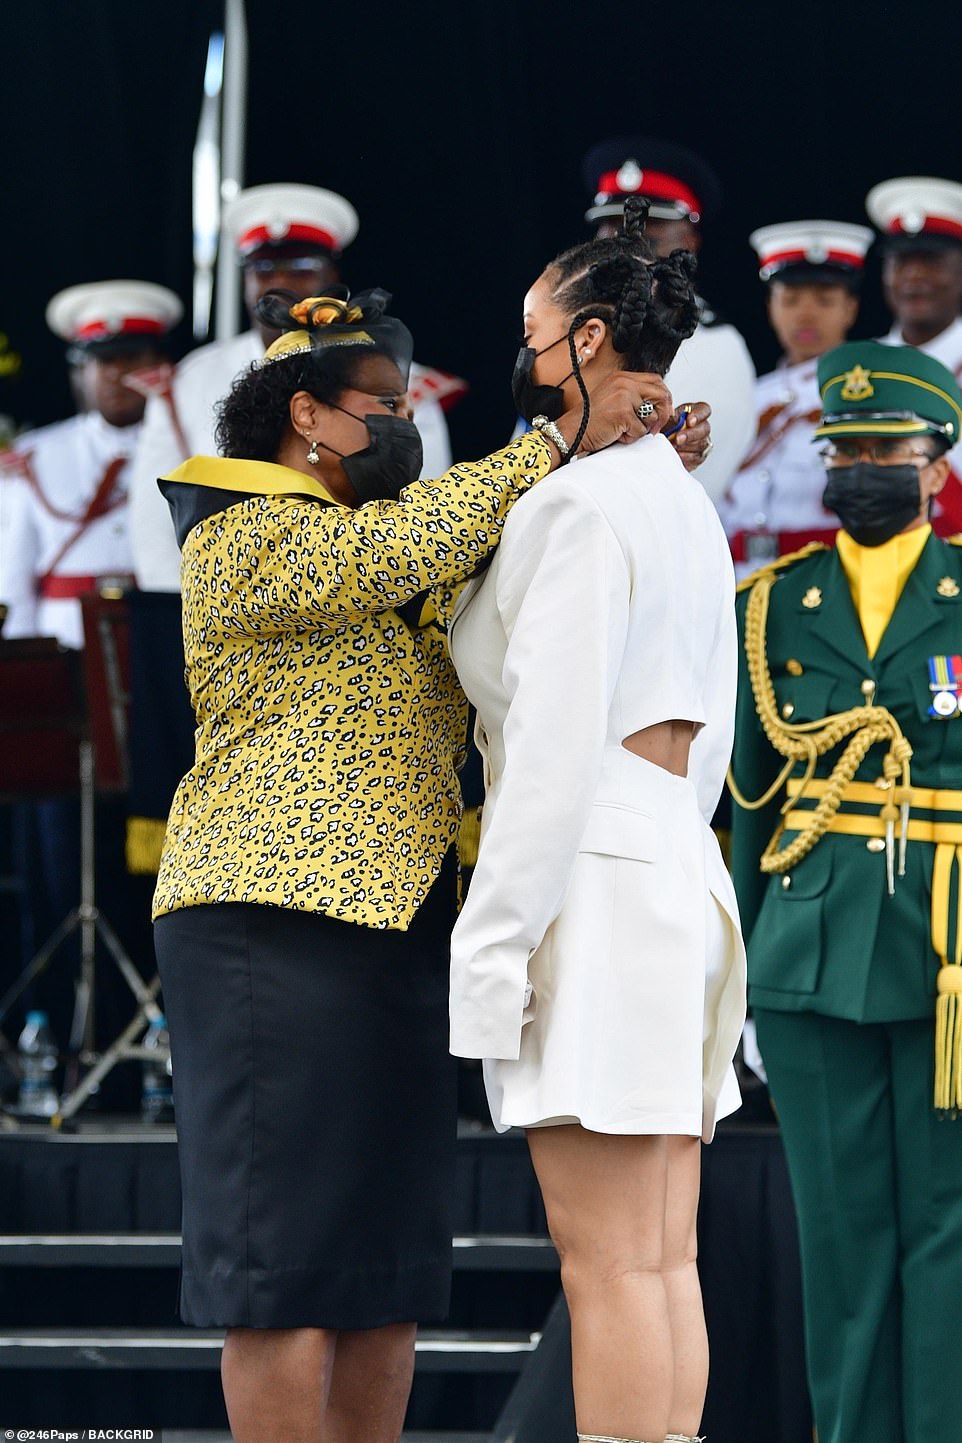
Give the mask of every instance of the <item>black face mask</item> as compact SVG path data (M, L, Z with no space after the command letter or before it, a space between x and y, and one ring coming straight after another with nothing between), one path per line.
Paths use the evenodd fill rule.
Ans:
M921 494L918 468L911 464L887 466L861 461L852 465L830 469L822 500L823 505L838 516L843 528L858 544L869 547L880 546L899 533L918 516L921 508Z
M566 334L540 351L528 346L522 346L519 350L512 377L512 394L517 411L530 424L536 416L543 415L550 421L555 421L566 411L562 386L575 372L571 370L560 385L538 385L532 381L533 366L536 358L559 344L568 340Z
M364 449L346 456L322 442L318 443L340 457L342 467L357 495L359 505L371 500L396 498L400 491L418 479L423 465L423 449L420 435L413 421L388 415L371 414L362 418L335 404L335 408L365 424L371 443Z

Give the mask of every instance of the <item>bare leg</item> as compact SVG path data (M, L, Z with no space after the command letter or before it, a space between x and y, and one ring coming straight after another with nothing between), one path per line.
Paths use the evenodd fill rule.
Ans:
M664 1236L669 1165L669 1140L659 1136L615 1136L592 1133L576 1124L528 1129L528 1144L545 1203L550 1232L561 1257L562 1280L571 1315L574 1392L578 1433L662 1441L668 1430L676 1385L671 1316L664 1273Z
M703 1413L708 1375L708 1344L697 1264L697 1212L700 1183L701 1145L698 1138L673 1136L666 1139L668 1147L668 1175L665 1218L664 1275L671 1329L674 1369L674 1383L669 1421L669 1430L684 1436L695 1435Z
M358 1331L343 1331L338 1334L327 1408L324 1418L323 1443L396 1443L402 1430L414 1369L415 1324L410 1323Z
M304 1328L287 1330L234 1328L228 1331L222 1355L221 1374L230 1425L235 1443L321 1443L323 1415L330 1383L337 1334L329 1330Z

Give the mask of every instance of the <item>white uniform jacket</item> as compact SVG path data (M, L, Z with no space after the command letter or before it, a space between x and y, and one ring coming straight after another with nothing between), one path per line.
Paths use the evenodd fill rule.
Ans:
M962 465L955 454L950 454L951 469L943 490L932 506L933 526L938 535L946 537L962 531ZM918 348L947 367L962 385L962 317L954 321L941 333ZM879 338L884 344L907 345L896 322L888 334Z
M918 348L937 360L948 368L962 384L962 317L953 321L944 331ZM898 345L907 345L896 322L888 334L879 338L884 343Z
M486 577L469 584L454 618L450 645L463 682L480 715L477 739L484 765L486 788L478 863L452 940L451 1047L456 1056L518 1059L532 1000L528 964L562 910L580 851L646 860L671 841L653 829L645 786L654 768L627 752L621 741L642 728L669 719L690 719L698 728L690 753L689 782L660 773L691 795L698 860L693 913L713 896L728 919L729 943L703 1081L708 1115L727 1080L744 1017L744 960L733 888L708 823L721 792L732 745L737 661L732 562L716 512L695 479L688 476L667 439L656 436L613 448L571 466L516 503ZM704 980L690 1006L696 1010L700 1114ZM674 973L667 957L657 985L672 990ZM624 959L625 969L637 966L644 939ZM638 1020L637 1047L644 1050L646 1020ZM617 1077L595 1084L617 1090ZM596 946L607 945L601 928Z
M158 395L148 400L141 440L133 462L130 486L131 530L137 583L142 589L176 592L180 590L180 556L167 505L157 485L157 478L168 474L191 455L215 455L216 404L227 395L236 379L264 354L264 346L257 331L249 330L234 338L210 343L189 354L175 370L172 387L172 403ZM414 418L420 432L424 450L423 476L432 478L442 476L453 463L444 412L436 401L430 400L416 407ZM178 435L172 413L176 416L183 436Z
M822 414L817 382L817 361L813 359L792 366L782 365L756 382L757 433L754 443L717 507L733 549L738 576L747 575L770 557L752 558L750 532L762 531L774 534L777 555L799 548L810 534L836 531L838 519L820 503L826 482L825 469L813 437L814 429Z
M84 644L80 603L70 595L41 597L38 584L51 570L69 592L70 579L131 575L133 564L128 525L127 481L140 426L116 428L93 410L22 436L0 472L0 599L9 607L3 634L9 638L35 635L54 636L65 646L78 649ZM116 472L99 515L85 522L84 517L109 468L117 461L124 463Z
M708 401L712 408L711 429L713 446L710 456L697 468L696 477L714 502L721 497L752 444L755 433L755 370L745 342L739 332L730 323L699 324L693 335L682 343L665 380L675 402Z

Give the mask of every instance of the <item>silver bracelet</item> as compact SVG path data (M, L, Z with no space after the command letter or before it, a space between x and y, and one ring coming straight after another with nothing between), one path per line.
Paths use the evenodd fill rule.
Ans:
M538 415L533 418L531 423L532 427L548 438L556 446L563 460L569 458L570 449L562 434L556 424L544 415Z

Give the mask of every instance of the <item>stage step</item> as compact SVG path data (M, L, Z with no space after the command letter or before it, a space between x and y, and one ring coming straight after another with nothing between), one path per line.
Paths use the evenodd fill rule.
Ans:
M28 1329L0 1333L0 1369L112 1369L199 1370L219 1368L223 1336L221 1331L193 1329ZM518 1372L540 1341L539 1333L438 1330L422 1330L416 1341L417 1368L419 1372L443 1373L476 1372Z
M26 1234L0 1235L0 1266L99 1267L178 1267L180 1260L180 1235L173 1233L118 1233L114 1234ZM453 1245L453 1263L456 1270L549 1271L558 1268L557 1255L549 1239L541 1236L505 1234L456 1236Z

